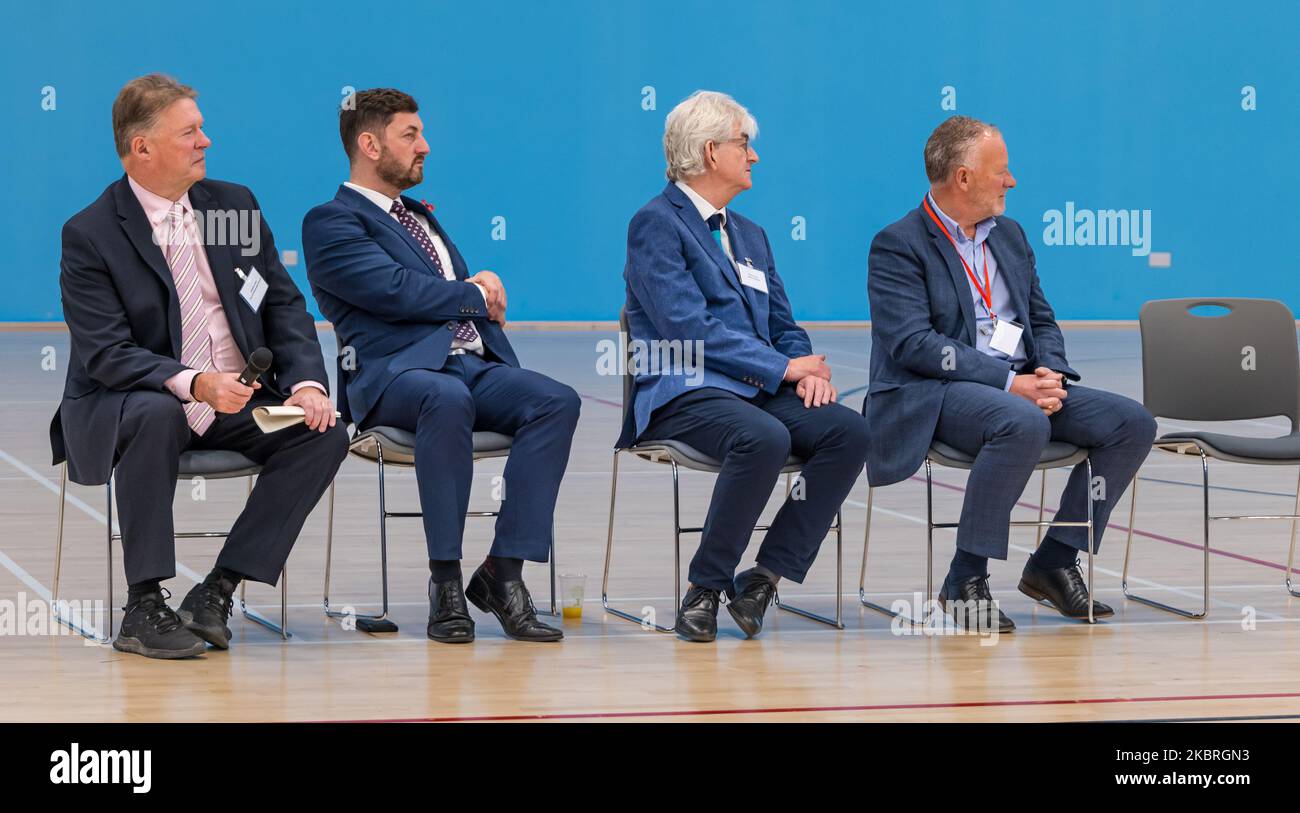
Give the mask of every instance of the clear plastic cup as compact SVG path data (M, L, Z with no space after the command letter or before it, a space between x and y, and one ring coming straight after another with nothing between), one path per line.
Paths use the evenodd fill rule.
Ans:
M580 619L582 615L586 574L560 574L558 578L561 615L563 619Z

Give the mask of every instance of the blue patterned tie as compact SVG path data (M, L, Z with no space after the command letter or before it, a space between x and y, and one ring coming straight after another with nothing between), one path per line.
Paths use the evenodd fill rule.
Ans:
M411 235L426 251L439 275L446 278L440 258L425 230L410 211L399 199L394 201L390 210ZM471 321L460 321L455 323L454 338L464 342L473 342L480 337Z
M720 212L712 215L708 218L707 223L715 240L722 249L723 247L725 253L725 247L722 241L723 216Z

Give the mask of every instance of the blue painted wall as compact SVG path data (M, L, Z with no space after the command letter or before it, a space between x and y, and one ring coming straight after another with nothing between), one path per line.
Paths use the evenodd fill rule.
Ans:
M8 193L0 223L0 320L58 320L59 227L121 173L111 140L110 105L121 83L144 72L163 70L196 87L211 138L208 174L252 186L281 248L300 249L300 222L306 209L332 196L346 174L335 114L344 87L398 86L418 97L433 152L416 196L431 200L473 269L491 268L506 278L515 320L613 319L621 302L626 221L662 184L662 119L675 103L699 87L728 91L749 107L761 125L754 187L733 205L766 227L800 319L866 319L866 251L874 232L920 202L925 186L920 148L942 117L943 87L955 87L957 110L1001 125L1020 186L1009 197L1009 209L1034 240L1044 285L1060 317L1132 319L1146 299L1206 293L1275 297L1300 307L1293 238L1300 89L1295 53L1300 7L1293 3L1015 2L852 3L812 2L579 2L407 3L402 18L383 16L399 6L323 0L315 3L223 2L160 14L161 6L48 1L7 8L0 40L1 167ZM1152 268L1126 246L1043 246L1043 213L1069 202L1082 209L1150 209L1154 251L1172 252L1170 268ZM493 217L506 217L506 240L492 240ZM1243 86L1256 88L1257 110L1243 110ZM806 220L806 240L791 239L794 217ZM55 88L56 110L41 109L45 86ZM642 109L645 86L654 87L657 110ZM306 291L302 264L290 271Z

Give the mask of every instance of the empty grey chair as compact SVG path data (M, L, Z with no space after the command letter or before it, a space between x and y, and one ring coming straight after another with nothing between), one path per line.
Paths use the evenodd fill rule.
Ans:
M398 627L387 618L389 611L387 543L387 518L420 518L423 512L393 512L387 510L385 479L385 466L414 467L415 436L413 432L393 427L377 426L363 431L357 430L350 442L349 453L378 465L380 546L381 568L381 611L377 614L361 614L330 609L330 593L335 494L335 483L330 483L323 604L326 617L354 619L358 629L369 632L396 632ZM493 432L472 432L473 461L509 456L513 437ZM336 386L337 408L345 424L351 424L352 418L346 396L345 373L340 356L337 367ZM557 615L557 606L554 531L553 526L549 560L550 588L550 615ZM498 511L468 511L466 517L497 517Z
M1087 520L1075 521L1044 521L1046 474L1047 470L1084 464L1087 468L1088 482L1092 482L1092 470L1087 451L1071 444L1051 440L1043 449L1035 469L1041 472L1038 521L1013 521L1009 524L1014 527L1036 527L1037 541L1041 541L1042 529L1046 527L1086 527L1088 531L1087 579L1089 598L1089 623L1094 623L1093 564L1095 546L1092 501L1088 501ZM926 605L935 600L933 581L933 531L940 528L957 528L959 523L951 522L935 523L933 515L932 463L952 468L968 470L974 465L974 458L943 442L933 441L925 459L927 528L926 583ZM896 617L915 625L924 623L924 608L921 620L907 617L867 598L866 575L875 488L868 486L867 517L859 585L859 597L862 605L892 617Z
M681 527L679 469L716 473L721 470L721 462L683 443L676 441L652 441L614 449L608 531L602 585L602 604L606 612L639 624L646 623L641 616L611 606L608 590L614 533L619 455L625 452L646 461L671 465L673 488L674 570L674 614L680 607L682 593L680 586L680 541L682 533L702 533L703 527ZM834 619L782 602L778 589L775 602L779 608L839 629L843 629L842 598L842 512L837 512L835 522L829 530L836 534L836 613ZM620 315L621 337L625 344L622 405L624 422L632 406L634 377L631 371L631 344L626 313ZM792 474L800 472L805 462L792 454L781 471L787 478L787 494L790 490ZM674 628L653 623L653 628L660 632L672 633ZM764 531L770 526L758 525L753 530Z
M106 487L107 589L108 602L106 616L107 632L100 636L84 622L65 616L59 606L62 555L67 484L67 465L65 461L62 470L51 603L54 607L57 620L87 638L106 644L112 641L114 628L112 612L113 598L113 542L122 538L113 531L113 498L111 477ZM261 470L261 466L241 454L226 450L193 450L181 453L179 462L178 481L201 477L208 480L248 477L247 491L251 493L254 478ZM247 606L246 599L246 582L241 583L239 601L241 612L247 618L279 634L286 639L291 636L287 629L287 568L280 576L280 624L275 624ZM177 532L175 538L225 538L229 531Z
M1128 592L1128 575L1137 500L1137 476L1134 480L1122 584L1126 598L1190 618L1205 618L1209 605L1210 521L1258 519L1291 520L1291 538L1284 583L1291 596L1300 596L1292 584L1292 565L1295 549L1296 521L1300 512L1300 480L1292 515L1210 515L1208 459L1260 465L1300 465L1300 365L1294 316L1284 303L1273 300L1226 298L1190 298L1149 301L1140 310L1144 405L1157 418L1192 421L1229 421L1285 416L1291 424L1288 435L1263 439L1208 431L1175 431L1157 437L1153 448L1172 453L1198 455L1202 465L1203 601L1200 612L1181 609ZM1192 310L1205 307L1218 308L1222 315L1199 315Z

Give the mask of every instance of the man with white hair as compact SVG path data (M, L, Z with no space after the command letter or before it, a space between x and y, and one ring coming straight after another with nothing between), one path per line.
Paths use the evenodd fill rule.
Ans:
M959 524L955 555L938 599L945 609L971 626L1008 632L1015 626L994 604L988 584L987 558L1007 559L1010 515L1049 440L1062 441L1088 450L1094 482L1087 482L1087 467L1075 466L1060 500L1056 520L1078 522L1087 519L1088 498L1094 499L1095 545L1111 512L1151 447L1156 422L1141 404L1125 397L1069 383L1081 378L1067 362L1063 337L1039 283L1034 253L1020 224L1004 215L1006 192L1015 187L1004 140L996 127L965 116L952 116L934 129L923 150L930 189L918 207L876 235L870 248L868 286L872 323L870 387L864 410L873 438L866 465L870 483L879 488L914 474L935 439L974 457ZM1086 527L1052 527L1024 567L1018 589L1033 599L1046 600L1068 618L1088 619L1089 595L1076 555L1088 545ZM1110 617L1112 609L1097 602L1092 617Z
M625 271L629 338L648 343L675 342L698 349L703 371L664 370L637 374L632 406L618 447L641 441L678 440L722 462L697 551L689 568L690 585L676 619L676 632L688 641L714 641L721 592L729 594L728 610L747 638L758 634L780 578L802 582L836 513L860 473L866 453L867 433L863 418L839 404L824 355L814 355L807 333L795 323L765 230L727 207L737 194L752 187L751 168L759 159L750 142L759 130L749 111L724 94L699 90L667 116L664 139L668 185L630 220ZM800 485L780 508L758 551L755 568L734 573L782 468L792 453L805 460Z

